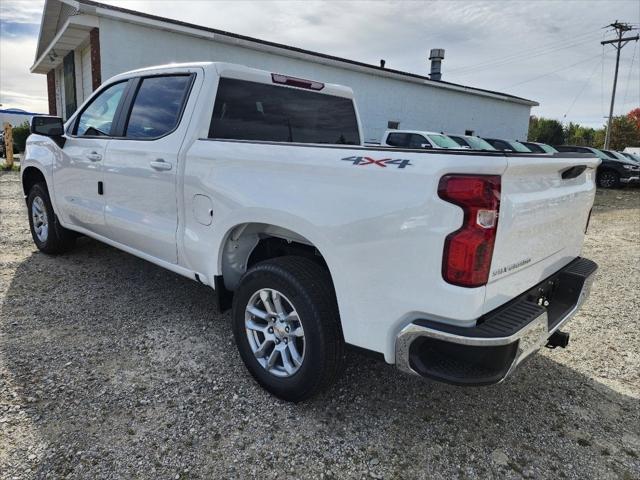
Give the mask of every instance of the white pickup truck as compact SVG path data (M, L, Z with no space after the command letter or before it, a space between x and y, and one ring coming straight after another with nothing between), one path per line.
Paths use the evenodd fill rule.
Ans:
M78 234L86 235L214 288L222 309L233 306L232 325L239 352L250 372L265 389L286 400L300 401L328 386L340 371L346 344L373 352L406 372L455 384L490 384L502 381L523 359L542 346L565 346L568 336L559 330L586 298L597 265L579 256L595 194L594 175L599 159L579 154L536 155L466 150L418 150L361 146L362 133L351 89L223 63L196 63L149 68L122 74L108 80L63 124L59 117L34 116L21 170L33 241L42 252L53 254L69 250Z

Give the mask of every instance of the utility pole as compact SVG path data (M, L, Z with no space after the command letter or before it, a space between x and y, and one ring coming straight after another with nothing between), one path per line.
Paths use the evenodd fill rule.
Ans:
M624 33L634 29L630 24L618 22L617 19L615 22L607 26L612 28L616 31L618 38L601 42L602 45L609 44L613 45L616 50L616 61L613 86L609 113L606 132L604 148L608 150L611 138L611 131L615 98L619 68L620 52L623 47L630 41L636 41L640 38L637 34L635 37L623 37Z

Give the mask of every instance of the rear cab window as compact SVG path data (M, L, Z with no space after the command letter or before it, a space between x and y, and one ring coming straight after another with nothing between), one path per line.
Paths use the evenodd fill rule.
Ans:
M141 78L130 112L125 128L124 137L132 139L152 139L161 137L173 131L178 125L189 91L192 80L192 75L179 74L181 75L166 75Z
M352 99L294 88L220 77L209 134L210 139L224 139L325 144L360 145L360 137L355 107Z

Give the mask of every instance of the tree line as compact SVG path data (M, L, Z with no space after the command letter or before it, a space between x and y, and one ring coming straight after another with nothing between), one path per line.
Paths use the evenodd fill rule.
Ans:
M559 120L530 116L528 140L553 145L563 145L561 144L587 146L597 148L603 148L606 134L606 125L599 129L587 127L571 122L567 125L563 125ZM610 144L610 150L622 151L627 147L640 147L640 108L636 108L625 115L613 117Z

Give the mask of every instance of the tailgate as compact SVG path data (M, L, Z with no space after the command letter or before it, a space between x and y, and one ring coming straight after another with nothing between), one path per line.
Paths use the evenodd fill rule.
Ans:
M594 157L577 156L569 154L560 156L509 156L507 169L502 176L501 200L497 233L485 301L484 311L488 312L528 289L567 264L579 255L583 244L586 224L595 197L595 169L601 160Z

